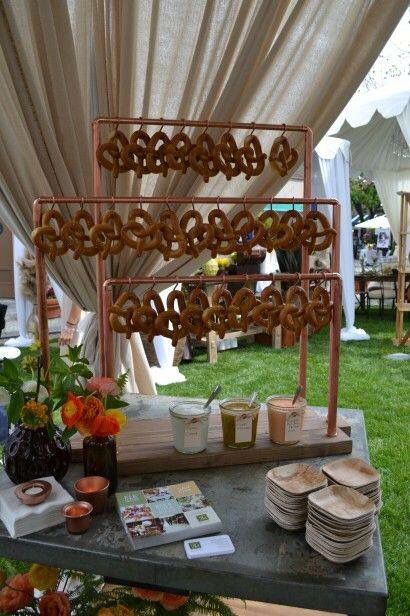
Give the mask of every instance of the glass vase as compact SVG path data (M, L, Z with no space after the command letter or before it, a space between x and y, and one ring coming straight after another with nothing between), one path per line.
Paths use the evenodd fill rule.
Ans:
M89 436L84 438L83 445L84 476L93 476L95 475L104 477L110 481L109 494L115 493L118 481L117 466L116 439L112 436L100 437Z

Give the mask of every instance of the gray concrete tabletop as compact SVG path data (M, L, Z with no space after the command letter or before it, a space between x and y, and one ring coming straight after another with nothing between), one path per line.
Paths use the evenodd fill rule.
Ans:
M204 559L187 560L182 542L136 551L132 549L115 509L113 497L107 513L94 519L91 529L83 536L68 535L63 525L17 539L11 539L4 527L0 522L0 556L93 572L113 579L135 584L158 586L187 591L194 591L355 615L383 615L386 609L387 587L380 536L377 527L372 548L355 562L344 565L333 564L311 549L305 541L303 532L288 532L277 526L264 512L265 473L276 463L265 463L208 469L152 474L120 478L118 491L165 485L190 480L195 481L212 504L223 523L223 532L229 534L236 549L235 554ZM341 409L340 414L352 424L353 455L368 460L368 450L362 411ZM138 402L130 410L132 415L143 417L163 414L166 404L154 405L147 412ZM81 465L72 465L62 484L71 492L74 481L83 474ZM305 460L319 467L333 457Z

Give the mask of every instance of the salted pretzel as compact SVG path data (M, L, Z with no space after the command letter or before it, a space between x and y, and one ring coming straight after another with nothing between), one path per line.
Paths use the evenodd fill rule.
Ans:
M149 173L153 173L158 174L162 173L163 177L166 177L168 172L168 164L166 160L166 148L170 141L168 135L161 130L156 132L155 132L149 141L146 149L147 153L146 158L147 166Z
M136 250L139 257L145 251L150 251L159 247L161 240L161 236L157 222L155 222L151 215L141 207L130 210L127 223L122 226L121 233L121 237L124 244Z
M305 310L305 316L306 322L310 324L315 331L319 331L328 324L331 322L333 307L333 302L331 302L328 291L318 284L314 289L310 300Z
M264 242L263 244L270 253L274 249L290 249L292 246L294 236L293 229L286 224L281 222L279 215L274 210L268 210L259 215L259 222L263 224L265 229L264 236Z
M291 147L287 138L283 135L275 139L272 145L269 157L269 161L272 169L277 171L281 177L285 177L296 164L298 160L298 154L297 150Z
M106 259L108 255L115 255L120 253L123 248L124 244L121 233L123 224L120 214L113 210L110 210L104 214L100 223L94 225L90 230L90 238L93 244L101 255L103 259Z
M262 150L260 142L256 135L251 134L245 137L243 147L239 148L236 153L236 159L240 169L245 175L245 179L248 180L253 176L258 176L263 172L265 164L266 154L262 152Z
M210 249L212 257L214 258L219 254L230 254L235 251L236 247L235 235L230 222L228 218L224 212L218 209L215 209L210 212L208 216L208 223L212 226L214 234L213 240L209 242L208 247Z
M187 305L182 311L180 315L181 324L189 334L194 335L199 341L207 331L202 317L203 313L209 306L209 302L206 294L201 288L195 288L190 293Z
M245 209L236 213L230 222L233 230L236 245L235 250L236 251L250 254L254 246L263 244L265 233L265 229L262 223L252 215L252 213Z
M186 172L190 165L189 160L189 154L193 147L190 139L188 135L181 131L172 137L169 143L165 147L164 153L166 162L169 168L186 174Z
M130 142L121 148L121 157L124 167L134 171L139 179L141 179L143 174L147 174L150 172L147 163L147 147L150 141L150 137L146 131L140 129L133 132L130 138Z
M249 288L243 287L236 292L228 309L230 330L231 329L235 330L239 328L244 332L246 332L250 324L249 315L256 305L259 303L254 294Z
M72 220L67 221L61 230L61 235L69 249L73 251L73 258L78 259L83 255L88 257L96 255L98 252L98 247L93 242L90 235L90 232L94 225L94 219L91 213L81 208L75 215Z
M304 244L308 249L309 254L315 251L325 250L332 245L336 232L330 225L326 217L322 212L316 211L311 211L306 214L305 221L308 225L310 221L315 223L315 231L311 236L310 240L306 240ZM317 230L317 220L320 224L322 230Z
M118 333L125 333L127 338L129 339L135 330L132 323L133 314L136 308L140 305L140 301L136 295L133 292L128 291L121 293L115 302L109 309L109 322L112 330Z
M204 223L202 216L197 210L188 210L181 218L180 223L180 227L186 240L186 253L195 257L198 257L200 253L210 245L214 237L214 231L212 226L208 223ZM190 225L191 221L194 224Z
M281 292L272 284L271 284L263 290L261 294L261 302L252 309L249 315L249 321L264 328L270 334L272 334L273 329L280 324L280 315L283 308L283 300Z
M165 261L169 261L170 259L180 257L186 253L187 249L187 244L185 236L180 226L176 213L170 210L165 210L160 214L158 228L161 234L161 239L158 248L161 252Z
M175 346L179 340L187 335L187 331L181 322L180 314L186 307L185 297L182 291L174 290L168 294L167 301L167 310L158 314L155 323L155 330L157 334L171 339L173 347Z
M42 214L41 226L34 229L31 235L32 240L35 246L43 253L49 256L51 261L55 261L56 257L64 255L67 252L68 248L66 241L61 235L61 231L65 224L65 220L61 212L51 209Z
M297 285L293 285L287 291L285 297L284 305L280 313L279 320L281 325L286 329L293 331L298 335L306 324L305 316L305 312L308 301L307 295L303 288Z
M215 145L213 152L213 160L215 165L225 176L228 181L240 174L241 170L239 163L238 148L235 139L229 131L223 134L219 143Z
M207 132L200 134L195 145L189 152L189 162L192 169L202 176L205 182L207 183L210 177L214 177L218 172L218 168L215 164L213 157L215 142Z
M130 168L126 160L121 157L121 150L129 143L127 138L123 132L119 130L116 130L108 142L103 143L98 146L96 152L96 157L99 165L111 171L114 178L117 178L119 174L128 171ZM118 145L119 142L120 148Z
M205 326L208 331L214 330L222 340L226 333L230 328L230 322L229 307L232 301L232 297L229 291L223 287L219 287L212 293L212 305L203 311L203 321Z

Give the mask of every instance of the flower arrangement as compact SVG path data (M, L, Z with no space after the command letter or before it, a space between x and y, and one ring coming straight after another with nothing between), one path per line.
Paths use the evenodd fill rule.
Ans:
M220 598L200 593L192 593L181 595L159 590L152 590L140 588L117 587L105 589L103 580L99 576L34 564L30 566L23 566L23 570L8 576L5 571L0 570L0 613L5 614L52 616L122 616L132 616L136 614L143 616L164 616L168 611L175 616L192 616L196 613L209 614L216 616L233 616L233 612Z

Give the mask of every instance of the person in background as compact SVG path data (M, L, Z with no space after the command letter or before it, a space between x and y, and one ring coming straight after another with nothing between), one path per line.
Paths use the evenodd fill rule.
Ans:
M77 328L81 315L81 308L73 303L70 310L68 318L64 326L62 327L59 339L59 346L66 346L71 344L73 337L76 332Z

